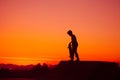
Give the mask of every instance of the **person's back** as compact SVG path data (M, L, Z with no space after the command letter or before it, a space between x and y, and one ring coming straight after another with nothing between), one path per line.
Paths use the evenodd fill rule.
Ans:
M78 46L78 43L75 35L73 33L71 37L72 42L72 46Z

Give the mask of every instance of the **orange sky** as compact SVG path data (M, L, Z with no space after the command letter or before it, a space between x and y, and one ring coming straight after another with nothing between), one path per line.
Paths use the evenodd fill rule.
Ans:
M0 0L0 63L26 64L35 64L39 62L41 63L45 62L51 64L59 62L61 60L69 60L69 53L67 47L68 44L70 40L70 38L66 33L69 29L73 30L73 32L77 37L79 45L78 49L79 55L81 60L88 60L111 61L120 62L120 1L118 0Z

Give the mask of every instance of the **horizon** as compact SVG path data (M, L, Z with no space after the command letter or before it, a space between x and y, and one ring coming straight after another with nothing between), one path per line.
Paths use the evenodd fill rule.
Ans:
M11 58L13 62L8 62L4 63L6 62L1 62L0 64L3 64L8 65L9 64L21 66L34 65L41 64L41 65L45 64L50 65L57 65L62 61L70 61L70 59L66 60L63 59L59 61L51 60L47 60L43 58L44 59L39 59L25 58ZM92 62L90 61L95 62L109 62L118 63L119 67L120 66L120 62L111 61L107 60L109 61L101 60L81 60L82 62L85 61ZM9 60L11 59L7 57L6 58L8 60ZM29 63L26 64L27 61ZM1 57L0 58L2 61ZM4 59L5 59L5 57L3 58ZM3 60L3 61L4 61L5 60ZM42 60L43 60L43 61L42 62ZM16 62L15 63L15 61L16 61ZM25 62L26 63L24 63L24 62Z
M1 0L0 3L0 45L0 63L4 63L4 64L8 63L20 65L34 64L39 63L57 64L59 61L64 60L70 60L69 56L68 45L68 44L71 40L67 33L68 30L72 30L74 35L75 34L79 45L78 48L78 53L81 61L101 61L116 62L120 63L120 9L120 0L91 0L93 1L85 0L32 0Z
M53 66L51 67L59 65L59 63L66 61L66 62L70 62L70 60L62 60L60 61L59 61L55 64L43 63L37 62L39 63L30 64L24 64L26 65L22 64L18 64L6 63L0 63L0 68L6 68L6 67L9 68L8 64L9 65L21 67L34 66L38 65L39 64L42 66L45 64L46 65L49 67ZM80 62L94 62L101 63L99 62L106 63L114 63L118 64L119 69L120 67L120 62L116 62L106 61L79 61ZM73 61L73 62L77 62L77 61ZM1 66L2 64L2 67ZM4 66L3 67L3 65L4 65Z

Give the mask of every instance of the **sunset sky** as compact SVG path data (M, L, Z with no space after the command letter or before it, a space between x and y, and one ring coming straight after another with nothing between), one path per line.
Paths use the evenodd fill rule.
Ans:
M120 0L0 0L0 63L5 63L5 64L9 63L16 64L23 64L21 65L29 64L44 63L55 64L62 60L69 60L69 54L67 46L70 41L70 37L67 34L67 32L70 28L76 36L79 44L78 49L80 60L87 61L105 61L120 62Z

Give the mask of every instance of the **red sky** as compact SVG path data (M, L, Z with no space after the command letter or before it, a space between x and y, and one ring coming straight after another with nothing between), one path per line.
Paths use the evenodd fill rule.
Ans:
M118 0L0 0L0 63L26 64L35 64L39 62L44 64L44 62L53 64L60 61L61 60L69 60L69 53L67 47L67 46L70 41L70 37L66 34L70 28L77 37L79 45L78 50L79 55L81 60L87 60L91 61L91 60L120 62L120 1Z

